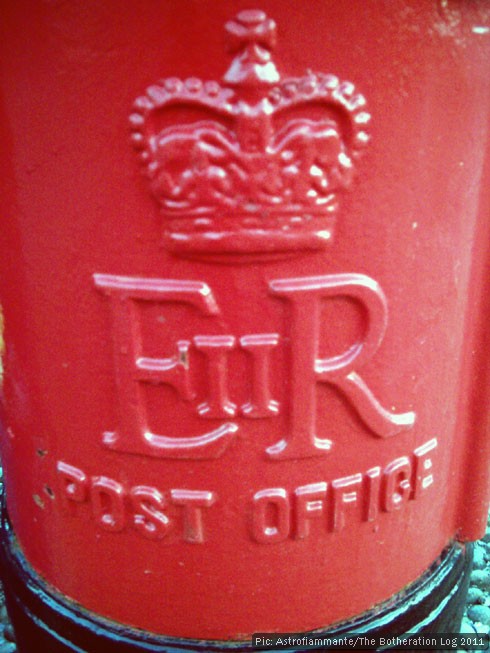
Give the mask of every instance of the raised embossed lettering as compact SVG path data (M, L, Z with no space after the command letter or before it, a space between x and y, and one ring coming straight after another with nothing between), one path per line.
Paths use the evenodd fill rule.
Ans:
M61 461L57 462L57 472L61 487L61 495L65 501L65 505L69 505L69 502L76 502L80 503L85 501L87 497L88 485L88 479L85 473L79 469Z
M270 391L270 363L271 351L278 345L279 337L277 334L260 334L254 335L243 336L240 340L241 347L248 352L252 362L252 399L241 407L242 414L248 417L257 418L262 418L278 414L279 410L279 403L272 398Z
M388 437L413 426L415 419L415 413L392 414L384 409L356 371L372 358L383 338L387 322L387 309L385 297L377 282L365 275L355 274L336 274L316 277L274 280L270 282L271 293L287 300L289 306L290 328L291 393L289 415L289 433L266 451L271 459L299 458L323 455L331 449L332 441L326 437L319 437L316 430L317 396L316 384L329 383L341 391L357 411L361 418L374 434L380 437ZM342 296L357 300L366 310L367 314L365 338L341 354L330 358L322 359L318 357L320 335L320 313L322 302Z
M409 501L421 499L434 483L434 470L433 455L438 441L434 438L416 449L410 455L397 458L384 465L328 481L321 480L294 488L263 488L253 495L251 505L253 512L252 526L250 533L253 540L259 543L280 543L289 540L298 540L339 532L356 523L372 523L382 518L383 513L399 512Z
M412 473L412 469L410 461L407 457L401 457L389 464L385 469L383 473L383 482L382 499L383 509L389 513L400 508L409 499L412 492L411 479Z
M433 464L431 456L433 451L437 446L437 440L434 438L424 445L418 448L414 452L414 478L412 482L413 490L413 498L417 498L421 494L433 483Z
M64 505L70 507L68 514L75 516L83 504L90 505L97 525L105 531L116 533L132 527L137 533L146 538L154 540L162 540L173 533L186 542L201 544L205 541L204 513L217 502L217 495L214 491L173 488L164 493L152 486L140 485L129 487L107 476L101 475L88 477L84 471L59 460L57 467ZM182 527L178 533L179 522Z
M325 517L325 501L327 493L327 484L323 482L298 487L295 491L296 535L296 539L304 539L310 534L310 520L316 518Z
M113 479L103 476L93 477L90 490L91 502L94 516L99 526L105 530L115 532L122 531L126 524L126 517L124 501L124 497L125 493L122 485Z
M147 538L156 540L164 538L168 531L170 523L169 517L162 511L166 506L166 502L164 496L155 488L147 486L136 486L130 490L130 496L134 513L133 518L134 525L137 531Z
M171 495L172 503L183 508L183 521L184 525L183 529L184 537L184 541L192 543L202 543L204 540L203 515L203 509L212 507L216 500L215 492L190 490L182 490L176 489L171 491Z
M359 489L362 483L362 473L335 480L331 484L333 496L333 518L332 529L335 531L340 531L344 528L346 519L345 512L347 507L357 504L359 500Z
M204 282L157 279L144 279L97 274L93 276L96 286L111 298L117 387L119 424L117 431L104 433L103 441L106 446L117 450L166 458L200 459L217 457L225 450L238 427L233 423L225 423L210 431L191 437L173 437L154 433L149 429L147 413L141 395L140 384L144 382L169 384L179 392L183 399L189 400L193 394L189 384L187 357L180 355L162 359L150 358L143 356L140 319L136 301L184 303L192 306L203 314L209 316L217 315L219 310L210 288ZM181 341L178 345L179 354L187 353L188 343Z
M378 512L379 498L381 482L381 467L376 467L367 471L364 480L366 487L365 516L366 521L373 521L376 519Z
M260 543L271 544L281 542L288 538L290 530L290 505L286 490L279 488L269 488L255 493L253 500L253 510L252 531L254 539Z
M383 513L395 513L403 509L409 501L421 500L434 484L434 457L438 441L434 438L415 449L411 454L394 459L383 465L328 481L322 479L295 487L273 487L260 489L251 496L251 503L241 518L247 521L252 539L261 544L276 544L291 540L298 541L340 531L356 523L365 522L367 528L372 529L372 523L382 518ZM206 515L218 502L216 491L185 488L174 488L164 491L145 485L128 486L105 475L88 476L84 471L59 460L57 467L63 504L72 506L67 513L70 517L90 514L87 508L91 507L97 526L108 533L116 533L131 529L143 537L156 540L180 538L184 542L201 545L207 540ZM220 515L241 514L236 509L236 498L233 493L225 497L225 511Z
M279 403L272 395L271 385L273 353L280 343L288 350L289 396L282 409L287 415L287 431L279 441L266 449L267 456L273 460L321 456L329 452L333 443L329 433L318 433L316 424L318 384L326 383L337 389L356 410L361 419L374 435L385 438L412 427L415 420L414 412L397 414L387 411L376 398L357 371L374 356L383 338L387 322L386 300L377 282L363 274L336 274L323 276L272 280L269 284L271 294L286 301L289 330L282 338L276 333L251 333L238 337L230 334L196 335L189 339L177 339L173 356L159 358L144 356L142 340L142 302L189 304L206 319L220 315L212 290L203 282L94 275L95 285L111 298L114 328L114 345L118 399L118 424L116 430L104 433L103 444L117 450L165 458L208 459L222 455L238 428L238 419L264 419L279 415ZM142 384L164 384L173 387L186 409L206 420L220 420L215 427L198 435L178 437L155 433L150 429ZM328 358L320 358L321 311L324 303L345 296L363 306L365 317L365 334L345 351ZM249 360L243 380L251 397L238 407L229 391L229 369L244 352ZM205 396L198 397L192 386L196 366L202 365Z
M201 416L210 419L235 417L237 406L228 399L228 367L227 362L228 352L235 347L235 338L232 336L195 336L194 342L197 349L205 354L208 364L208 384L209 396L207 400L198 407L198 411Z

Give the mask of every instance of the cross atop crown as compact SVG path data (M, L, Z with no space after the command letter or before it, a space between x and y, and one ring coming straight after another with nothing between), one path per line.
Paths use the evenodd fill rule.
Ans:
M281 79L271 54L276 42L276 23L260 10L245 10L225 25L227 48L233 59L221 83L191 77L187 79L167 78L148 88L145 95L136 100L131 118L132 138L150 182L150 187L164 217L164 241L172 251L189 255L234 255L275 253L324 248L331 238L338 206L338 193L348 186L353 175L354 162L369 140L367 129L370 117L365 108L365 101L350 82L340 82L334 75L309 72L301 78ZM165 109L177 106L199 108L203 118L189 124L174 124Z
M277 35L275 22L267 17L265 13L259 10L247 10L239 13L236 18L226 23L225 28L227 35L227 49L229 53L236 55L224 77L224 81L231 85L251 88L256 90L263 85L272 85L278 82L280 77L276 67L271 57L271 51L275 48Z

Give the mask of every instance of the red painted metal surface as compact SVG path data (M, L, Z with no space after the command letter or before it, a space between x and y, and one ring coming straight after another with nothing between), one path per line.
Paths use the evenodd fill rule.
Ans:
M254 631L317 629L367 610L418 578L453 538L474 539L482 534L488 499L488 341L489 181L488 133L490 13L487 2L310 2L304 5L265 0L252 12L248 2L33 2L5 2L2 26L2 180L1 297L5 326L2 453L6 476L8 509L21 546L31 564L52 586L97 614L157 633L195 638L243 638Z

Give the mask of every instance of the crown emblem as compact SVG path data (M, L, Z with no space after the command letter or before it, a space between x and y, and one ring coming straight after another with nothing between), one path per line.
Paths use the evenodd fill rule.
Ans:
M159 205L164 219L164 242L171 251L183 254L249 254L322 249L332 237L340 192L348 186L353 176L355 161L369 140L367 129L370 117L365 108L365 100L349 82L340 82L335 75L309 72L301 78L282 79L272 58L276 37L276 23L259 10L246 10L225 25L228 49L233 58L222 82L169 78L149 87L144 95L136 100L131 118L132 141L139 154L153 194ZM180 108L186 124L172 124L174 106ZM188 117L196 115L200 111L199 119L189 123Z

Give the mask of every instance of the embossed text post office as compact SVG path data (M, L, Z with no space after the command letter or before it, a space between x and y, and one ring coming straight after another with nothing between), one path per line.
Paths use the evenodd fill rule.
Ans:
M490 451L488 434L490 281L490 159L488 155L490 27L489 2L407 0L348 2L262 0L255 9L245 0L48 1L8 0L0 28L2 201L0 298L2 310L1 449L5 480L0 561L20 653L251 650L253 632L448 632L458 630L471 562L471 541L482 535L486 521Z

